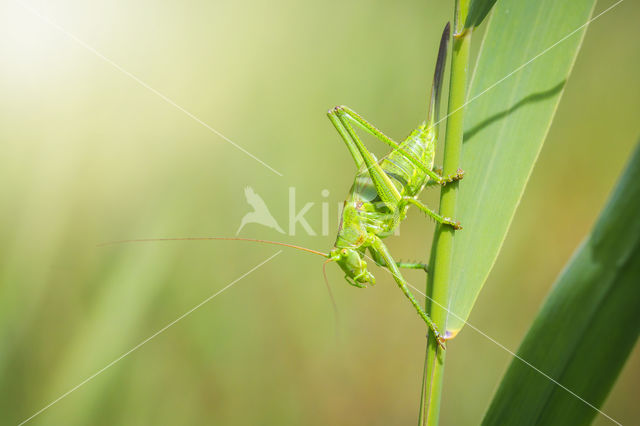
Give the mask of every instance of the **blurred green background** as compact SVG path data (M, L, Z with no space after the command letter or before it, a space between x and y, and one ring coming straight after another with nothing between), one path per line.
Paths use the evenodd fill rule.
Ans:
M355 167L324 112L336 104L348 104L398 140L423 120L439 34L453 11L452 1L249 1L117 2L30 1L40 13L282 173L276 175L44 20L14 2L2 2L0 20L0 423L18 424L279 250L273 247L234 242L175 242L97 247L100 242L144 237L234 235L249 208L243 190L250 185L266 202L281 226L287 230L289 187L296 189L296 210L313 201L306 219L319 235L310 236L299 226L294 237L254 224L246 225L240 236L282 240L326 251L331 247L337 227L337 209L352 181ZM327 269L339 308L338 328L322 278L321 258L287 250L31 420L33 425L194 424L413 424L417 417L426 328L386 274L380 272L377 287L363 291L346 285L334 264ZM637 47L640 4L628 0L595 22L588 31L555 120L498 262L469 321L506 347L515 350L556 276L592 225L638 136L640 51ZM448 347L442 425L470 425L479 422L511 355L468 327ZM626 425L639 422L640 354L636 348L602 410ZM398 236L387 241L398 259L427 259L433 225L413 211ZM329 203L329 235L321 235L322 203ZM411 270L407 280L423 288L424 275ZM437 205L437 190L422 196L431 206ZM385 148L368 139L376 153ZM483 28L473 42L477 51ZM613 3L602 1L596 12Z

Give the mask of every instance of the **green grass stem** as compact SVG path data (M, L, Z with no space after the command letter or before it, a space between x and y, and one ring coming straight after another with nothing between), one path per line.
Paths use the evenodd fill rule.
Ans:
M469 53L472 30L463 31L470 0L457 0L455 13L449 95L447 123L443 167L443 175L453 174L459 168L463 138L464 105L468 78ZM452 250L455 230L448 226L437 226L431 252L430 273L427 280L427 290L430 300L427 300L427 310L439 329L444 332L446 328L447 311L444 307L448 305ZM429 337L428 341L423 382L419 425L438 425L445 359L445 351L439 350L435 339ZM440 200L440 215L456 218L456 200L458 183L453 183L442 188Z

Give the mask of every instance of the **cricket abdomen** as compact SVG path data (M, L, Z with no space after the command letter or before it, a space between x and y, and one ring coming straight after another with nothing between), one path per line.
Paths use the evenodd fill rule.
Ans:
M391 178L399 192L404 197L412 197L418 194L427 182L429 178L424 171L410 160L405 153L409 154L420 162L429 169L433 168L435 148L435 138L431 132L423 125L411 133L400 145L400 150L395 149L386 157L382 159L381 166L385 173Z

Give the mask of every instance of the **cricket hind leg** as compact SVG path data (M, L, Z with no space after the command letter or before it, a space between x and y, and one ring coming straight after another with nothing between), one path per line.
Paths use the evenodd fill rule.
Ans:
M370 134L394 149L401 153L406 157L432 179L436 184L444 185L462 179L464 172L462 169L458 169L456 173L447 176L443 176L432 170L419 159L410 153L402 149L398 143L378 129L353 110L345 106L338 106L329 111L330 119L332 115L338 116L341 120L348 119Z
M410 204L414 205L420 209L423 212L432 218L439 223L448 225L452 227L453 229L458 230L462 229L460 222L452 218L442 216L433 211L419 201L413 198L405 197L401 202L401 206L404 206Z
M385 261L388 269L392 274L397 284L403 292L404 294L430 329L439 346L444 349L444 338L433 321L418 302L409 289L407 283L402 276L396 263L390 254L387 248L381 240L376 237L372 246L372 251L376 251L381 258Z
M330 120L338 132L345 143L356 164L356 166L359 170L363 166L364 162L363 158L360 154L357 146L345 128L341 121L335 113L331 109L327 114Z
M398 204L401 200L402 196L389 177L384 171L376 158L364 145L355 132L350 122L344 115L340 114L335 109L328 112L329 117L339 131L344 130L341 135L349 147L350 150L355 148L362 159L377 193L386 206L393 212L397 211Z

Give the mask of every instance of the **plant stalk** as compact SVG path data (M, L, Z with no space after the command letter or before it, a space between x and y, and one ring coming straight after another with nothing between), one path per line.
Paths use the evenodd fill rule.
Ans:
M463 135L464 104L466 100L468 66L472 29L464 30L470 0L456 0L450 76L450 81L443 166L443 176L456 173L460 163ZM449 284L451 273L451 260L453 249L454 230L449 226L437 225L431 251L430 266L430 273L427 278L427 311L441 332L446 333L447 310L449 297ZM438 424L444 372L445 352L437 346L436 340L432 336L428 339L423 379L419 425L434 426ZM458 183L456 182L441 188L439 213L446 217L456 218L456 203Z

